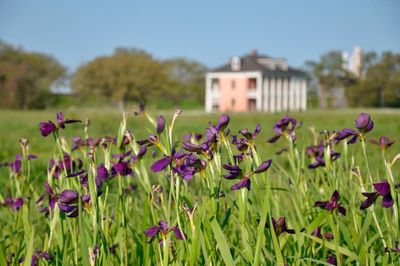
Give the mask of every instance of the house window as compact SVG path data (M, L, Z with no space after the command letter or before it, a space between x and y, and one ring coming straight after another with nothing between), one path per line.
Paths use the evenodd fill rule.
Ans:
M218 79L212 79L211 84L212 91L216 91L215 92L219 90L219 83Z
M254 78L252 78L248 80L248 89L251 90L256 90L257 84L256 79Z
M257 111L256 110L256 99L249 99L248 102L248 111L253 112Z
M234 109L235 107L235 99L231 99L231 108Z
M236 84L235 80L232 80L231 83L231 88L234 89L236 88Z

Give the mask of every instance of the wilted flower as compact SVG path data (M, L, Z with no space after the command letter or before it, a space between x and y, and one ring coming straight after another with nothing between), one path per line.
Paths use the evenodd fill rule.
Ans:
M378 183L374 183L373 185L376 191L377 192L365 192L361 193L366 197L366 200L361 203L360 209L363 210L370 207L373 203L374 204L378 197L383 196L381 205L385 208L389 208L393 206L394 202L390 192L390 185L387 180L382 180L382 181Z
M391 140L384 136L382 136L377 140L370 140L370 143L377 145L380 145L382 150L384 151L386 150L394 144L396 142L393 140Z
M269 143L273 143L277 141L280 137L285 137L290 138L293 143L296 140L295 131L297 124L297 119L293 118L286 115L278 121L273 127L273 129L276 134L275 136L267 140Z
M340 197L339 193L335 190L331 197L330 201L316 201L314 206L317 207L321 207L319 208L325 209L331 212L335 209L337 209L339 213L340 213L345 216L346 214L346 210L338 201Z
M356 127L358 130L358 132L352 129L346 128L339 132L335 139L339 141L351 137L351 139L346 143L351 144L352 144L356 142L358 138L363 141L366 133L372 130L374 126L374 122L371 119L370 115L369 115L365 113L361 113L355 121L354 123Z
M46 137L47 136L53 132L54 132L60 128L65 128L65 124L69 124L74 123L81 122L81 120L76 120L64 119L64 116L62 112L58 112L60 113L57 113L57 126L51 121L50 120L47 122L41 122L39 125L39 126L42 136Z

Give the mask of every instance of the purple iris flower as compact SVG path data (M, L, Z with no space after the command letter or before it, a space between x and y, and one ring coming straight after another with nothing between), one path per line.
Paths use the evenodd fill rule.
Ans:
M239 166L230 164L225 164L224 163L223 168L229 171L229 173L224 175L224 178L231 180L232 179L236 179L240 178L239 182L235 184L231 187L231 190L236 190L244 188L246 188L250 191L251 183L250 177L254 174L258 174L264 172L268 170L272 163L272 160L268 160L263 162L262 162L255 170L245 175L244 175L242 170Z
M352 144L356 142L359 137L363 142L365 134L366 133L372 130L374 126L374 122L371 119L370 115L369 115L365 113L361 113L355 121L354 123L356 127L358 130L358 132L352 129L346 128L339 132L335 139L339 141L346 139L350 137L352 138L346 143L351 144Z
M10 197L5 198L7 199L0 205L7 205L12 209L17 211L21 209L24 203L24 199L20 197L16 198L15 200Z
M31 266L35 266L39 265L38 263L41 258L48 260L46 261L51 261L53 258L51 254L45 251L41 251L35 250L33 256L32 254L31 262Z
M230 121L230 117L228 115L224 114L222 114L219 119L216 127L217 127L219 131L223 131L226 128Z
M67 214L68 217L73 218L78 216L79 208L78 204L79 196L77 192L72 190L63 190L59 196L58 200L58 204L60 211Z
M277 237L283 233L295 234L295 230L293 229L288 229L286 224L286 220L285 217L281 217L276 221L274 217L272 217L272 223Z
M371 205L375 203L375 202L379 196L382 196L382 204L381 202L382 207L386 208L390 208L392 207L394 203L390 190L390 185L387 180L382 180L382 181L378 183L374 183L373 185L376 191L377 192L365 192L361 193L366 197L366 200L361 203L360 209L363 210L370 207Z
M384 136L382 136L377 140L370 140L370 144L371 143L375 145L380 145L382 150L384 151L391 147L395 142L394 140L391 140Z
M148 147L155 145L157 145L159 142L158 137L154 135L150 134L147 139L140 140L136 141L137 144L142 145L146 145Z
M186 237L184 233L179 230L178 226L176 226L170 227L166 221L159 221L158 225L154 225L151 227L145 230L144 232L147 237L151 237L150 241L148 242L150 243L159 235L164 239L165 239L168 233L172 231L173 231L176 238L180 240L184 240Z
M160 116L157 117L157 134L161 134L163 131L165 127L166 121L164 117L160 115Z
M47 195L48 197L48 204L51 210L53 210L57 201L58 201L58 195L56 194L48 183L47 180L44 184L45 190L46 190L44 194L42 194L36 202L36 204L40 203ZM41 208L41 212L45 212L46 213L49 211L47 207L43 207L45 208Z
M186 151L200 153L207 151L209 149L209 145L208 147L207 143L203 143L199 145L188 142L184 142L182 145L183 149L188 150Z
M154 172L158 172L162 171L166 168L174 161L180 165L182 162L182 161L186 155L182 152L174 152L173 150L173 155L171 156L166 156L166 155L161 159L157 161L151 166L151 170Z
M267 140L269 143L273 143L277 141L280 137L284 136L288 136L293 142L296 140L295 131L297 124L297 119L293 118L286 115L278 121L273 127L273 129L276 134L275 136Z
M327 263L331 264L332 265L337 265L337 263L336 256L333 254L329 254L327 257Z
M133 163L134 162L141 160L146 153L147 152L147 148L144 144L143 146L140 146L138 153L136 155L132 155L131 160L132 158Z
M98 146L102 140L102 139L100 138L95 139L91 138L89 138L85 140L81 139L81 137L77 136L75 137L74 137L72 141L71 150L73 151L83 147L88 147L93 148ZM104 142L106 140L104 139L103 139Z
M346 210L338 201L340 197L339 192L335 190L331 197L330 201L316 201L314 207L319 207L323 209L325 209L331 212L336 209L337 209L339 213L345 216L346 214Z
M49 172L53 171L53 177L57 179L58 179L60 174L65 170L67 174L67 177L73 177L78 176L86 172L82 169L83 164L81 159L77 158L79 159L71 160L70 154L64 153L64 160L59 160L56 162L55 160L51 159L49 163Z
M319 238L331 239L335 238L334 237L332 233L327 233L329 232L322 234L321 233L321 227L318 226L312 233L312 235Z
M39 126L42 136L46 137L47 136L53 132L54 132L60 128L65 128L65 124L68 124L81 122L81 120L70 119L66 119L65 120L64 115L62 112L58 112L56 116L57 116L57 126L51 121L50 120L47 122L41 122L39 125Z
M325 146L321 141L319 145L315 145L309 146L306 149L306 154L308 158L316 160L314 162L308 165L309 170L310 169L314 169L320 167L324 167L326 166L325 157ZM340 157L340 153L335 151L331 148L330 151L330 157L331 161L335 161L336 160Z
M397 239L395 242L395 247L393 248L385 247L385 252L386 252L390 253L388 252L400 253L399 242Z

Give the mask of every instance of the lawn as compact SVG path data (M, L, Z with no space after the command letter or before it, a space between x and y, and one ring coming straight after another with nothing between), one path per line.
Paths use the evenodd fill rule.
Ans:
M0 243L0 265L8 263L39 261L49 265L234 265L319 265L324 264L397 265L400 256L396 243L399 239L399 205L400 161L393 160L400 151L397 142L383 153L379 145L372 145L369 141L384 136L398 142L400 127L400 110L388 109L366 109L316 110L288 114L299 121L295 129L283 127L282 137L275 143L266 142L276 134L272 128L285 114L230 114L229 135L221 125L206 146L191 153L181 153L184 134L190 133L204 133L210 122L216 126L220 115L185 110L177 117L171 135L169 131L174 111L148 111L154 120L161 114L166 118L166 128L156 133L156 125L151 123L144 114L134 115L134 110L130 110L125 124L120 112L109 109L68 109L41 111L0 111L0 162L13 162L17 153L23 154L19 171L6 166L0 167L0 203L0 224L4 230ZM362 111L370 114L375 126L371 131L362 128L355 144L333 141L331 133L347 128L356 130L354 122ZM39 122L51 120L56 123L56 111L63 111L66 119L79 119L85 122L69 124L46 137L41 136ZM78 135L84 140L86 135L95 138L108 136L117 137L117 145L84 146L70 153L71 140ZM144 156L140 155L139 146L131 142L123 144L123 132L131 132L136 140L147 139L150 133L157 137ZM324 144L312 152L317 158L306 156L306 147L323 143ZM238 131L247 128L252 133L259 122L262 130L258 135ZM233 144L231 134L243 138L244 146ZM75 163L68 164L63 152L68 152ZM242 159L233 159L241 147L243 154ZM29 146L19 144L21 137L29 140ZM36 160L27 160L27 153L39 156ZM56 162L47 172L50 158ZM87 118L90 122L86 133L85 126ZM171 154L172 146L176 147L177 153ZM316 169L311 166L323 162ZM289 137L294 131L297 138Z

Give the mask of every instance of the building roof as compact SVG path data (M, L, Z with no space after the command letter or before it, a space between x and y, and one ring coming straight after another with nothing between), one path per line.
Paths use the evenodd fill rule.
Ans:
M285 58L273 58L269 56L265 55L259 55L256 51L252 51L252 52L239 58L240 60L240 69L236 70L232 69L231 62L211 70L210 72L252 72L259 71L266 75L287 75L304 76L305 72L299 69L288 66ZM280 63L286 64L286 67L279 66L279 62ZM261 62L266 62L271 63L272 61L273 66Z

